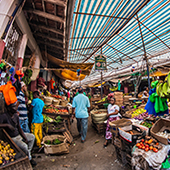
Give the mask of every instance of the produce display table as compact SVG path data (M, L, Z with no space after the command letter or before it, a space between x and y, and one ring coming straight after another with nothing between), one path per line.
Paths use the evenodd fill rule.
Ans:
M59 113L61 114L55 113L44 112L42 113L48 116L54 116L52 117L56 116L55 117L59 116L63 119L67 120L68 126L69 131L70 129L71 124L70 119L71 115L69 113L65 114L63 114Z

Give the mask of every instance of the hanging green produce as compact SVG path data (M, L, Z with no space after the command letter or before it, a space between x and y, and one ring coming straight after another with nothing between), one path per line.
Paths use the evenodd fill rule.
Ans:
M31 81L32 71L31 69L27 69L24 73L24 77L22 78L22 82L23 80L25 84L28 85L29 85Z

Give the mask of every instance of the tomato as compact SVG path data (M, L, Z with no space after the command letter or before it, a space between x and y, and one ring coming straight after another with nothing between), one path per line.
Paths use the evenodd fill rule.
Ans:
M145 143L146 144L149 142L146 140Z
M144 142L144 139L142 139L141 142Z
M158 141L156 144L157 145L159 145Z
M158 149L157 148L153 148L153 151L157 153L158 151Z
M146 153L148 150L149 152L149 148L145 148Z
M137 147L140 149L143 147L140 145Z
M153 146L148 147L151 149L149 150L153 150Z
M137 147L140 146L140 143L137 143L136 145Z
M149 145L147 144L144 146L149 148Z
M142 149L145 150L145 146L143 146Z
M140 142L141 145L144 143Z

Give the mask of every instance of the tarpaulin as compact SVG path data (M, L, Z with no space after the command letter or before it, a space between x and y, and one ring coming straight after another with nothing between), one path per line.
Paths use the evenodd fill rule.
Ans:
M86 75L82 74L78 77L77 74L78 73L67 69L62 69L64 70L59 69L61 70L54 70L54 72L56 75L57 76L62 79L67 80L75 81L82 80L84 79Z
M77 71L77 69L81 69L82 70L82 74L87 75L89 75L94 64L95 63L82 63L84 64L80 63L70 63L59 59L54 57L47 53L47 57L50 62L63 68L72 70L73 71Z

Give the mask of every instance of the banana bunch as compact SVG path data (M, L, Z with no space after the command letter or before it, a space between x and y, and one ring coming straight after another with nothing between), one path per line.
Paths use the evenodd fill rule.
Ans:
M110 91L114 91L118 90L118 87L116 87L112 86L114 87L110 88L109 87Z
M103 98L99 101L98 101L94 103L99 103L107 101L107 96Z
M48 90L46 91L47 95L48 96L49 96L50 98L51 94Z
M162 81L159 82L156 87L156 91L159 97L164 98L170 98L170 71L167 77L164 82Z

